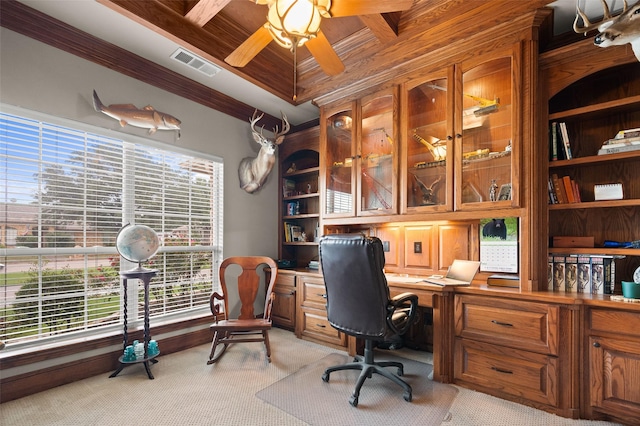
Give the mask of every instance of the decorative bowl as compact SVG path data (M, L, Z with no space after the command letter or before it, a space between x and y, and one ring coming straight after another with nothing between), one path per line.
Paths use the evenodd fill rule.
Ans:
M640 299L640 283L637 283L629 281L622 281L622 293L625 298L636 299Z

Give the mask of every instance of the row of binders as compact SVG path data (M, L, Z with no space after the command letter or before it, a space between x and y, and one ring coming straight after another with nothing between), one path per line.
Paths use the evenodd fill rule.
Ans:
M284 222L284 232L285 242L305 242L304 231L302 227L293 223Z
M580 190L578 185L575 180L571 179L570 176L559 177L556 173L549 175L548 185L549 199L549 204L577 203L581 202Z
M549 255L548 266L548 290L553 291L572 293L613 294L615 282L615 259L611 256L569 255Z

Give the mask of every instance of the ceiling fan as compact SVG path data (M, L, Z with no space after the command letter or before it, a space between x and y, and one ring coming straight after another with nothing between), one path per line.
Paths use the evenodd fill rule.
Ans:
M229 55L225 58L225 62L234 67L244 67L262 50L274 39L281 46L291 49L295 53L295 48L305 45L325 73L332 76L340 74L344 69L344 65L320 28L322 19L361 15L371 15L401 11L409 9L414 0L259 0L251 0L258 4L268 6L267 22L256 31Z

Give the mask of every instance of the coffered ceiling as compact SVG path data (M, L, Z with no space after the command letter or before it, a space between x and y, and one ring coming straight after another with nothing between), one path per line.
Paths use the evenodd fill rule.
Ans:
M333 75L325 73L305 46L297 50L296 73L294 77L294 54L272 41L242 68L232 67L224 59L266 22L267 6L248 0L19 0L22 5L36 10L100 39L115 45L251 107L260 109L275 117L285 112L294 126L318 118L318 110L312 102L339 90L361 91L393 75L397 63L415 60L433 50L518 17L549 4L549 0L414 0L407 10L387 13L337 17L322 20L321 30L345 67L343 72ZM180 47L220 68L219 73L209 77L172 59L171 55ZM556 33L570 30L575 11L575 0L559 0L550 4L556 11ZM373 0L332 0L336 7L351 3L367 3ZM12 0L2 0L3 8L10 3L18 3Z

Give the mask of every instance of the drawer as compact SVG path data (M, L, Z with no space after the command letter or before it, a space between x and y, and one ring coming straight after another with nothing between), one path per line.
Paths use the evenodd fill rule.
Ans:
M284 274L279 272L276 278L275 285L286 286L295 287L295 275Z
M543 353L557 355L559 344L559 318L560 306L540 303L462 295L457 295L455 299L455 328L456 336L527 350Z
M332 327L328 321L324 310L309 308L305 307L301 309L300 318L302 322L301 327L301 334L303 336L327 342L335 345L346 346L347 338L345 334L341 333L336 329Z
M454 376L456 383L460 381L470 384L477 389L500 397L504 394L556 407L559 399L558 378L558 359L552 356L534 353L485 343L456 338L455 347L455 358Z
M325 308L326 304L326 292L324 282L322 278L304 276L300 278L301 284L302 297L301 301L302 305L314 305L318 307Z
M603 309L595 309L591 308L589 312L587 327L592 331L602 332L606 335L629 335L634 337L638 337L638 330L640 330L640 313Z

